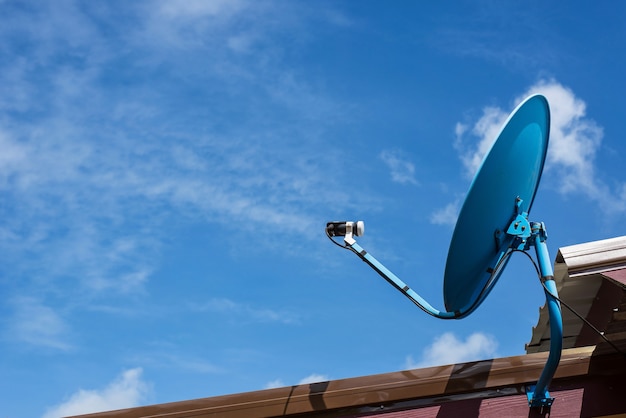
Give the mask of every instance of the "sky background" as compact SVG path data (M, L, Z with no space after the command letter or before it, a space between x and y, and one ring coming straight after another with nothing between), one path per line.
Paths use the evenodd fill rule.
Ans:
M546 222L552 259L559 247L623 235L626 218L626 145L624 138L626 53L626 3L461 1L453 2L297 1L1 1L0 6L0 403L0 418L51 417L174 401L523 353L544 298L531 264L521 255L514 258L485 303L467 319L443 322L424 314L352 254L331 244L323 232L327 220L365 220L366 233L359 243L437 308L443 309L442 284L447 251L458 211L476 169L509 112L529 93L546 94L552 109L551 145L530 220Z

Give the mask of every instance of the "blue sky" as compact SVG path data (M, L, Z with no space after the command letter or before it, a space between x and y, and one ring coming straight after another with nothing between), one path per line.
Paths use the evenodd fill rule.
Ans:
M326 220L364 219L367 231L359 243L434 305L442 308L443 270L456 215L478 163L509 112L528 94L540 92L550 100L553 121L550 150L530 220L546 222L552 258L559 247L624 234L626 191L624 127L626 5L561 2L437 2L309 1L22 1L0 0L0 331L0 415L10 417L50 417L218 395L321 380L361 376L435 364L522 354L544 298L528 261L515 256L487 301L471 317L458 321L440 321L423 314L353 255L330 244L323 232Z

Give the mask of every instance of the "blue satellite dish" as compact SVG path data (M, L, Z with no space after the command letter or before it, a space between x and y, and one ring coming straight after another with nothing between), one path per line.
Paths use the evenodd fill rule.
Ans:
M550 320L551 340L549 357L537 384L526 387L529 406L534 407L549 407L553 400L547 390L560 360L562 344L562 319L556 286L546 242L547 236L543 222L530 222L528 218L541 177L547 153L550 124L550 113L547 100L542 95L533 95L526 99L513 111L484 159L471 184L457 221L450 245L445 269L443 291L445 311L437 310L357 243L354 237L363 235L364 227L362 222L335 221L326 224L326 234L335 244L352 251L423 311L439 319L460 319L472 313L488 295L502 273L513 251L528 251L531 247L535 248L539 272L546 299ZM344 237L344 245L339 244L332 238L340 236Z
M482 163L472 182L457 221L449 249L444 276L444 304L448 312L463 312L473 305L477 306L487 295L503 270L506 260L498 266L500 260L515 238L505 233L516 212L529 214L539 183L547 153L550 118L547 100L542 95L535 95L528 98L513 111ZM517 209L515 199L520 199Z

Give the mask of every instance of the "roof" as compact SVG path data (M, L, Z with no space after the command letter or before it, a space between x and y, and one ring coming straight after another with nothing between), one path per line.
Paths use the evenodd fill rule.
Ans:
M177 402L88 415L93 418L181 417L262 418L283 416L302 417L381 417L389 418L475 416L546 416L529 413L525 392L528 385L537 381L548 357L549 339L546 307L540 309L539 321L535 327L525 355L396 372ZM559 366L550 387L550 393L556 400L550 412L550 417L626 415L626 405L622 397L626 390L626 356L619 354L566 309L564 309L564 348ZM626 352L626 237L612 239L561 248L556 258L555 277L561 299L579 312Z
M547 353L542 353L404 371L273 389L134 408L121 411L90 415L96 417L136 418L141 417L184 417L259 418L296 415L333 417L368 416L367 414L400 411L416 408L434 408L438 411L447 403L454 401L482 401L508 397L507 411L513 408L527 415L528 409L525 392L526 385L537 380L547 359ZM564 350L555 378L565 381L588 375L593 369L593 346ZM577 389L577 384L561 384L562 390L553 391L553 395ZM626 384L613 389L626 391Z

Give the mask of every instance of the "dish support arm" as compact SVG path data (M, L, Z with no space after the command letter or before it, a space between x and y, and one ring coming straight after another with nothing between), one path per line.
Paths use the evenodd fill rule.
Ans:
M346 235L344 241L350 250L354 252L360 258L373 269L389 283L401 292L417 306L425 312L435 317L442 319L456 319L460 317L461 313L450 312L437 310L382 264L375 258L364 250L354 239L351 235Z

